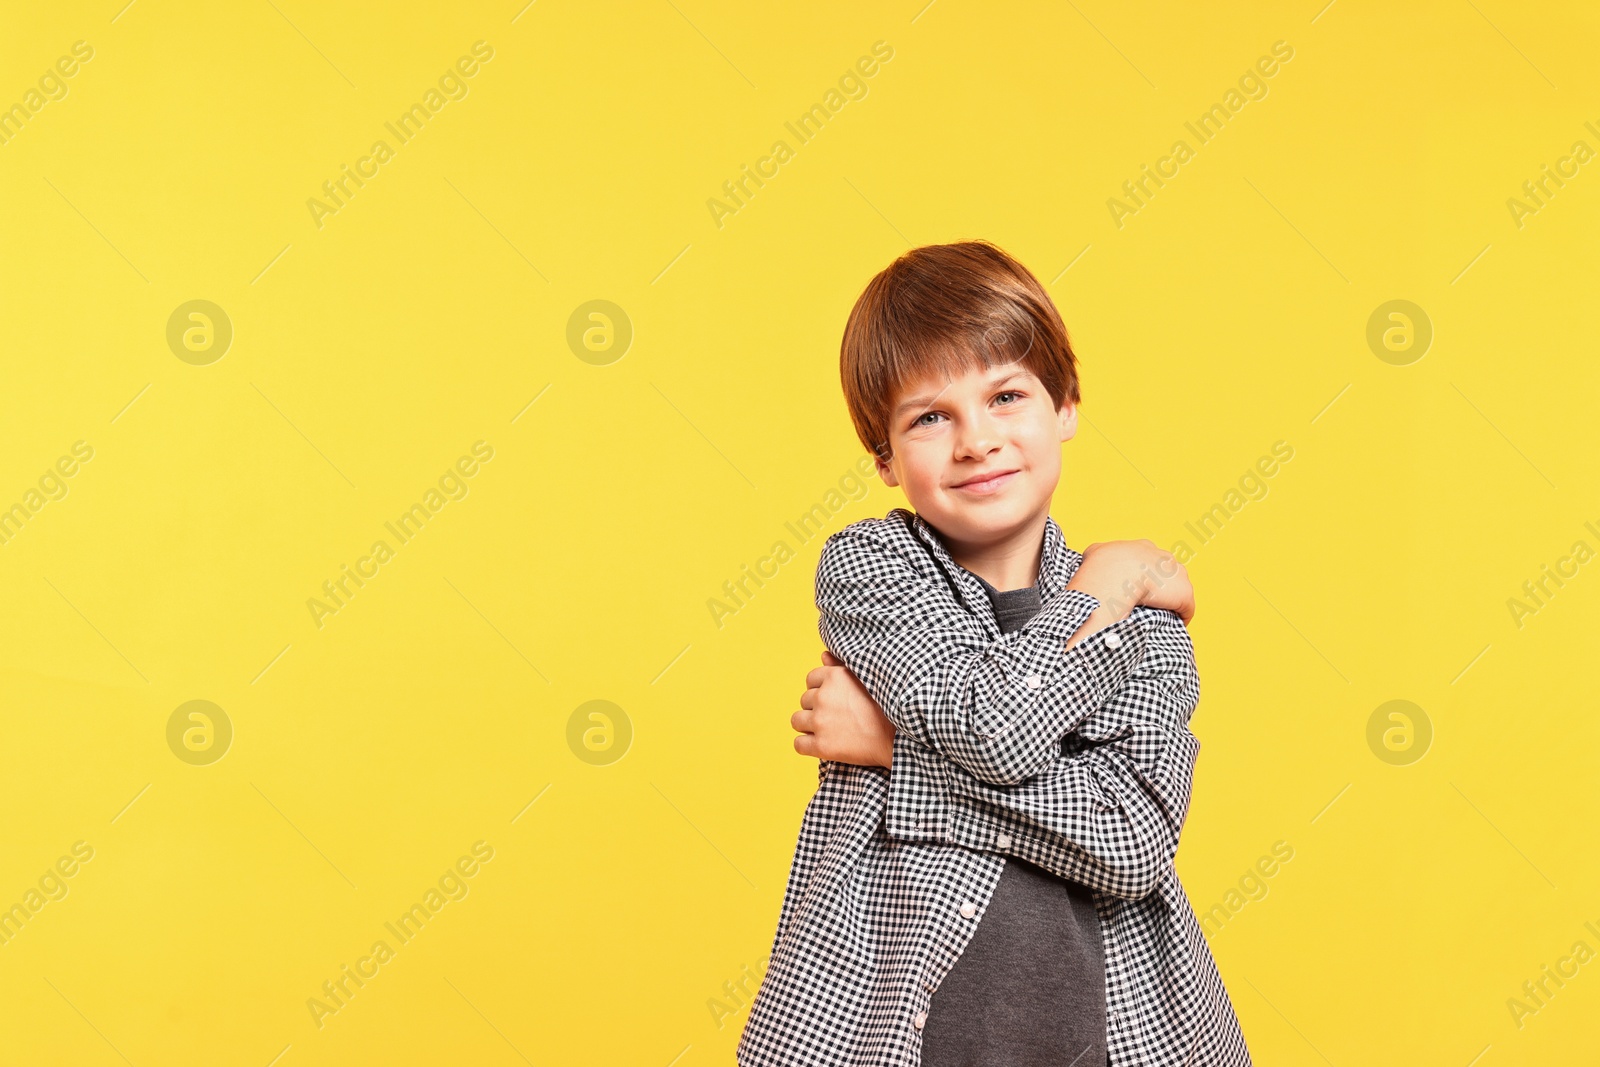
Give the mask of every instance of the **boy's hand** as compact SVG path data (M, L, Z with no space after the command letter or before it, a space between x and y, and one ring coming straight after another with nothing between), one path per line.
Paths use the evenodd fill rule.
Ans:
M890 767L895 727L884 715L877 703L848 668L825 649L822 656L823 666L813 669L806 677L807 688L801 699L801 708L791 718L791 724L799 733L794 742L796 753L821 759L864 766Z
M1147 539L1089 544L1083 552L1084 558L1067 587L1089 593L1101 601L1101 606L1068 642L1068 648L1093 633L1126 617L1135 606L1144 605L1174 611L1187 624L1195 613L1194 592L1185 568L1173 556Z

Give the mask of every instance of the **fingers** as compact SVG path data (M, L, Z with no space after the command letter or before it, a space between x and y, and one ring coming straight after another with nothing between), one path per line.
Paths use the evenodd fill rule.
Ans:
M791 725L793 729L806 735L814 734L816 713L810 709L803 709L792 714L791 719Z
M822 655L822 661L825 666L843 666L844 664L828 650L824 649Z

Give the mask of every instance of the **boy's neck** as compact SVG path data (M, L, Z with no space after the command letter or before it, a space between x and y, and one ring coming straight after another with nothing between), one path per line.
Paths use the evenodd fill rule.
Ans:
M1036 584L1041 564L1045 524L1048 511L1029 520L1016 530L995 541L978 544L954 542L940 530L947 550L956 563L984 580L1001 592L1026 588Z

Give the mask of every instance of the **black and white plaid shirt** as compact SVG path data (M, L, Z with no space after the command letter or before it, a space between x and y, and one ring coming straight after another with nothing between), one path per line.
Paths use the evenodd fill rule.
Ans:
M859 521L827 538L819 560L815 592L824 644L855 674L896 726L891 770L825 761L802 823L769 963L736 1050L741 1067L919 1064L922 1026L938 1006L934 993L981 921L1009 854L1091 888L1104 934L1109 1055L1112 1066L1248 1067L1251 1061L1232 1006L1173 865L1199 745L1187 725L1200 695L1193 648L1182 620L1172 612L1144 607L1068 649L1064 644L1100 604L1093 595L1064 588L1082 560L1048 517L1037 584L1043 607L1022 629L1002 634L980 580L953 561L937 533L920 517L898 507L885 517Z

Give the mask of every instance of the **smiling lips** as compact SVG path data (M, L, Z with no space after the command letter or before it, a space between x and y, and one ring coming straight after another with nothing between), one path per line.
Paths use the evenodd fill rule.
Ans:
M951 487L970 493L984 495L994 493L1013 480L1018 471L1014 470L1008 470L980 476Z

